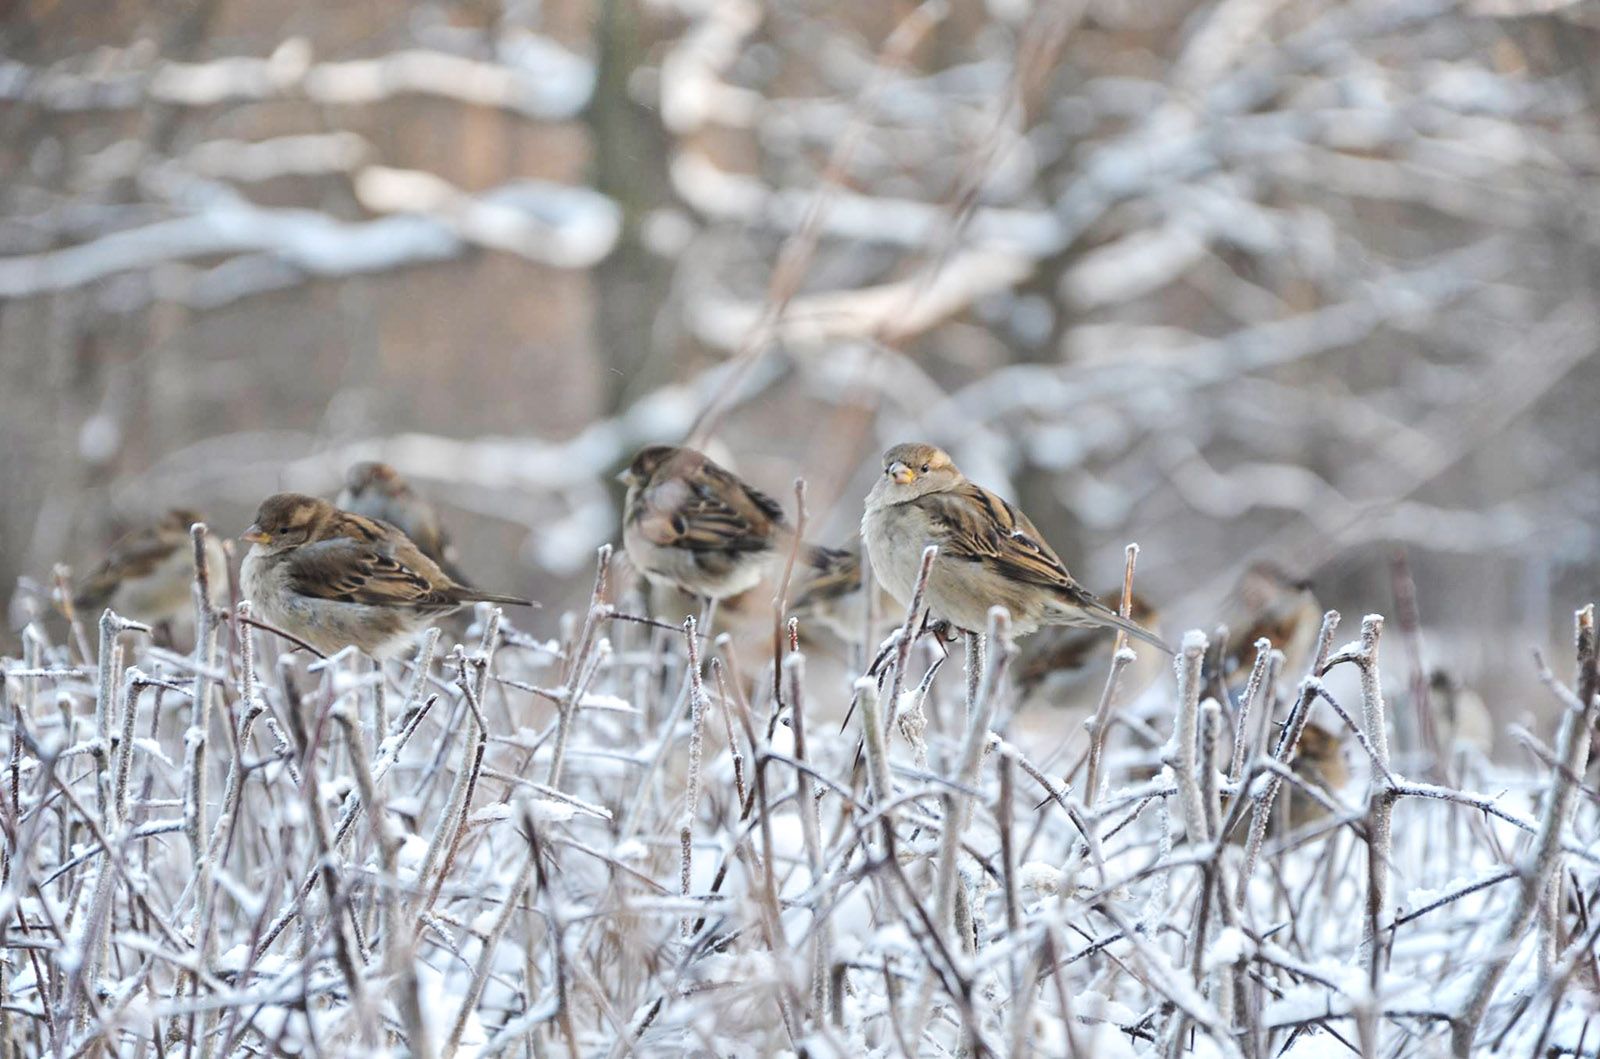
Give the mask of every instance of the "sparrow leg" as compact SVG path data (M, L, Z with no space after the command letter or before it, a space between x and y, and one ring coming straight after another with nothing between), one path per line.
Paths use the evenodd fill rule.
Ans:
M880 648L864 675L874 677L878 676L882 668L892 656L897 646L897 640L889 639Z
M923 622L918 636L931 634L942 642L953 642L961 635L960 630L955 629L949 622L943 619L934 619L930 612L925 612Z

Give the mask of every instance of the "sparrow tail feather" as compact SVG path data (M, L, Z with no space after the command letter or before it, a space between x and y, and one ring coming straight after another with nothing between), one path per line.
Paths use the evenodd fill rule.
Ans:
M474 589L461 592L460 598L465 602L485 602L497 604L538 608L540 604L534 601L518 597L484 592Z
M1176 655L1175 650L1158 636L1133 621L1122 616L1108 607L1101 606L1086 611L1087 617L1096 624L1121 630L1131 636L1154 646L1169 655Z

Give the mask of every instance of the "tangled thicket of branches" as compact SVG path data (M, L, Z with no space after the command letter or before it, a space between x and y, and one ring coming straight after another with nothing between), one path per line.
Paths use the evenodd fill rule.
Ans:
M60 645L30 627L23 659L5 661L4 858L0 898L0 1056L66 1056L811 1054L1126 1055L1435 1055L1499 1043L1512 1055L1593 1053L1600 811L1583 779L1597 704L1594 608L1578 613L1576 682L1544 677L1563 709L1553 749L1522 733L1536 766L1518 774L1471 770L1494 795L1407 779L1392 748L1379 662L1381 616L1363 618L1358 639L1336 648L1339 614L1328 612L1308 674L1287 674L1266 642L1237 704L1204 696L1201 634L1186 636L1169 685L1135 718L1117 699L1128 651L1116 653L1085 763L1054 767L1010 737L1007 617L996 610L986 638L968 637L966 681L935 680L947 648L924 634L915 603L866 676L842 688L808 674L792 625L774 665L739 657L728 640L652 623L612 600L604 550L591 604L544 641L482 609L462 648L428 634L410 665L386 674L358 656L274 656L243 602L229 614L201 609L193 654L164 651L110 611ZM1319 700L1348 727L1365 763L1365 788L1329 792L1303 782L1288 763ZM1327 810L1289 834L1272 807L1292 795ZM1360 702L1340 702L1321 677L1344 666L1359 670ZM1167 739L1159 760L1120 753L1145 724Z

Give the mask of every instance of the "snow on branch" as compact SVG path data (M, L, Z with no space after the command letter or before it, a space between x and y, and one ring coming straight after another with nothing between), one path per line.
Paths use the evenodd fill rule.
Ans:
M0 298L68 290L118 274L218 256L233 258L196 275L156 275L162 298L206 308L309 277L351 275L452 258L472 244L509 252L539 263L566 268L588 268L611 251L620 229L620 210L609 198L593 190L532 181L510 183L478 195L467 194L428 174L371 166L355 173L357 192L370 210L393 215L365 221L342 221L318 210L263 207L229 191L212 194L185 215L109 233L79 245L37 253L0 257Z
M42 69L15 62L0 62L0 99L60 112L129 109L147 101L185 107L206 107L229 103L302 98L321 105L368 105L407 94L427 95L471 105L501 108L535 119L558 120L575 117L594 91L594 64L550 40L520 30L520 37L505 49L502 61L492 62L426 49L405 49L374 59L316 62L309 43L301 38L288 38L267 58L236 56L198 62L144 61L138 55L109 69L95 69L80 61L65 61Z

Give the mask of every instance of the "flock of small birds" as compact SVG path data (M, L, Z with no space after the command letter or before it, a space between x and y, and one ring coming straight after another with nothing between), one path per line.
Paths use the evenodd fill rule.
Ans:
M962 474L943 450L928 444L901 444L884 453L882 474L864 501L860 540L852 551L795 541L781 505L705 455L689 448L655 445L640 450L619 477L626 486L621 535L629 561L649 580L711 603L737 596L759 584L793 548L805 573L797 597L801 610L860 593L863 549L882 588L902 607L909 604L925 547L937 544L939 557L924 586L930 622L954 631L982 633L991 607L1004 605L1019 639L1047 627L1119 629L1170 654L1172 650L1156 633L1107 605L1081 585L1023 512ZM251 545L240 566L240 587L261 620L328 655L351 645L380 660L405 649L419 629L472 602L533 606L532 600L478 589L465 577L435 509L385 463L362 463L352 468L336 501L297 493L277 493L263 501L241 540ZM156 524L120 539L74 594L79 610L109 606L128 616L155 623L187 608L192 567L188 530L200 514L176 508ZM221 587L225 560L219 546L207 561L217 564L210 584Z
M1128 618L1082 586L1024 513L993 492L967 479L942 449L911 442L889 448L880 474L865 499L859 540L839 549L797 540L780 504L697 450L663 445L645 446L618 476L626 488L620 533L628 560L649 582L681 591L709 606L745 594L795 556L794 613L853 640L862 633L864 556L881 588L901 609L909 606L926 546L939 548L923 589L930 628L981 634L996 604L1009 611L1013 637L1026 638L1013 677L1022 702L1062 703L1109 664L1113 631L1173 653L1155 630L1159 614L1143 598L1131 595ZM291 492L265 499L241 539L250 545L240 565L239 585L257 620L326 655L352 646L380 661L406 650L420 630L475 601L533 607L531 600L476 588L465 575L435 508L385 463L354 465L336 501ZM178 619L192 607L193 553L189 530L201 514L176 508L153 525L126 535L75 588L74 603L81 612L104 607L151 624ZM1295 672L1309 658L1323 611L1307 584L1264 562L1247 569L1233 598L1234 649L1208 661L1209 678L1236 694L1249 670L1255 642L1264 637L1285 653L1285 672ZM1298 769L1329 790L1349 779L1341 738L1313 725L1301 743ZM207 537L206 558L214 605L226 594L226 555L215 537ZM1126 678L1136 693L1165 667L1164 656L1142 651L1149 661Z

